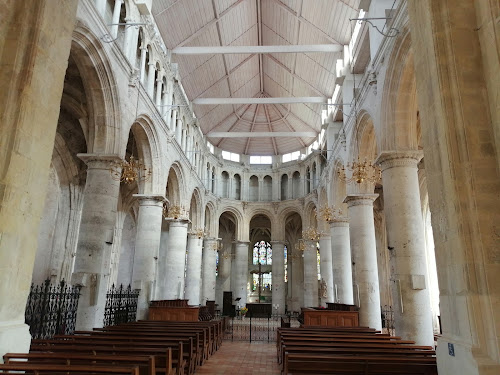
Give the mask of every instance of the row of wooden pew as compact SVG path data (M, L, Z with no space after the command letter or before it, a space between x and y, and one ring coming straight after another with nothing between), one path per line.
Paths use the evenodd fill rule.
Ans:
M435 352L431 346L417 346L413 341L403 340L399 337L382 334L374 329L362 327L308 327L306 328L279 328L277 332L277 349L278 361L281 365L283 375L330 374L360 374L367 375L374 374L437 375Z
M72 335L59 335L47 340L32 340L30 353L7 353L3 358L5 364L0 364L0 373L14 373L19 370L31 374L100 374L169 375L191 375L222 345L223 329L223 322L219 321L196 322L142 321L103 328L96 328L92 331L77 331Z

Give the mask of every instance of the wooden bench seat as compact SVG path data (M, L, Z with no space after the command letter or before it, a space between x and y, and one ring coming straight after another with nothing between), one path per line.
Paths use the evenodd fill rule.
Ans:
M309 374L320 375L327 374L378 375L400 374L403 375L437 375L436 359L431 357L429 358L414 358L389 356L349 356L333 355L329 356L313 354L296 354L286 353L285 356L283 372L284 375L304 375Z
M27 374L48 374L52 375L59 374L77 374L81 375L94 374L140 375L138 366L99 366L77 365L45 364L39 363L35 364L25 363L17 363L15 364L0 364L0 373L11 374L19 374L20 370Z

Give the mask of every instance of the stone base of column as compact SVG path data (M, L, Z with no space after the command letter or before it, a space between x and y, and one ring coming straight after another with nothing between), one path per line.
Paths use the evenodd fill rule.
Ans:
M81 287L75 327L76 330L91 330L94 328L99 328L104 326L104 314L106 302L107 286L107 278L100 275L81 273L74 273L72 279L73 285L80 285Z
M135 281L132 289L140 289L137 305L137 309L136 320L147 320L149 312L149 304L151 300L153 285L153 281L140 282L142 281Z
M2 363L1 358L5 353L13 352L22 353L27 353L30 347L31 337L29 330L29 326L23 323L18 322L20 321L11 322L7 321L8 322L2 322L0 327L0 363Z

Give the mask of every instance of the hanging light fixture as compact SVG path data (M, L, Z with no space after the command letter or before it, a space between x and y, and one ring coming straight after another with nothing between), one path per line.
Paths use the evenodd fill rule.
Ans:
M166 202L163 205L163 217L166 219L176 220L183 219L187 219L187 213L184 207L177 205L168 206Z
M314 227L310 227L302 231L302 236L304 240L314 241L318 241L320 238L322 234L321 232L317 230L318 229Z
M369 163L366 159L362 162L360 160L358 155L358 160L347 164L347 169L352 172L351 177L347 177L345 172L346 168L344 166L337 168L337 174L340 180L350 183L355 182L359 184L366 183L375 183L381 180L381 170L376 166Z
M198 237L198 239L200 239L204 237L208 234L206 230L203 228L193 228L195 229L191 229L191 232L190 230L189 234L194 235Z
M329 223L335 222L339 220L342 216L342 210L339 208L327 206L322 206L317 210L317 214L319 214L320 219Z
M306 249L305 242L303 239L299 239L297 243L295 245L295 250L302 251L304 251Z
M140 159L136 159L132 154L128 160L123 160L118 162L114 162L109 169L113 180L123 182L127 184L130 184L134 182L145 181L149 180L151 176L151 169L146 167Z

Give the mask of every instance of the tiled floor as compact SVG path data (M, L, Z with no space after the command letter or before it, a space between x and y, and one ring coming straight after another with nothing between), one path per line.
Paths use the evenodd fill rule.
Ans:
M276 343L256 342L251 343L247 342L224 340L220 349L202 366L197 369L196 375L280 375L280 370L277 362L276 349Z

